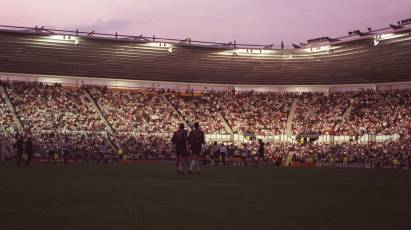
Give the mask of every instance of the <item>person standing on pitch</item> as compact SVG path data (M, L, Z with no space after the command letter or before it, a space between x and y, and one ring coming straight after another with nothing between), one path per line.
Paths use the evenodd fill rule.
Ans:
M200 174L200 162L199 164L202 147L202 146L205 142L205 136L203 131L201 130L198 122L194 122L194 130L189 133L188 139L191 149L192 157L189 169L189 174L193 173L194 169L195 169L198 174Z
M259 143L258 154L257 161L255 165L256 167L259 163L260 165L260 161L261 159L264 165L265 166L266 166L265 153L265 143L260 139L259 138Z
M227 149L225 145L223 144L225 143L221 143L220 148L220 152L219 150L220 156L220 161L224 167L226 164L226 159Z
M69 150L70 144L67 137L66 137L63 142L62 145L62 153L64 165L67 165L68 163L69 157L69 153L70 155Z
M32 165L31 164L31 161L33 157L34 153L34 147L32 139L30 135L27 135L25 145L25 151L27 155L26 164L28 166Z
M14 143L16 150L17 166L20 166L22 160L23 154L24 142L22 134L17 134L17 140L15 144Z
M247 166L248 165L247 161L249 153L249 151L247 147L247 145L248 144L244 143L243 148L241 151L241 155L243 163L243 165Z
M179 128L176 132L175 131L171 140L174 145L175 145L176 153L176 158L177 172L181 174L184 174L183 167L184 162L186 159L188 153L187 152L187 145L188 133L183 123L179 124Z

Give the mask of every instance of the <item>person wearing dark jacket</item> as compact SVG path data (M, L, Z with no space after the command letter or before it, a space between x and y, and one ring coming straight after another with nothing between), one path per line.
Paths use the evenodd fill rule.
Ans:
M34 147L31 136L29 134L26 139L25 146L25 153L27 154L26 165L29 166L31 165L31 161L33 157L34 153Z
M260 138L259 140L259 144L257 160L255 164L257 166L259 163L260 165L260 159L264 165L265 166L266 166L265 151L265 144Z
M186 160L188 154L187 149L187 145L188 133L186 129L185 131L185 125L181 123L179 126L179 128L176 132L175 131L171 140L174 145L175 145L176 157L177 172L181 174L183 174L184 173L183 168L184 161Z
M68 162L70 155L69 149L70 145L68 138L66 137L63 142L61 148L62 146L62 152L64 165L67 165L68 163Z
M195 123L194 124L194 130L190 132L189 136L188 137L188 141L191 149L192 157L189 170L189 173L192 173L195 167L196 172L199 174L200 172L200 166L199 162L203 144L205 143L205 136L203 131L201 130L198 122L197 122Z
M22 159L23 155L24 143L23 137L20 133L19 135L18 133L16 143L15 142L14 146L16 150L17 165L20 166Z

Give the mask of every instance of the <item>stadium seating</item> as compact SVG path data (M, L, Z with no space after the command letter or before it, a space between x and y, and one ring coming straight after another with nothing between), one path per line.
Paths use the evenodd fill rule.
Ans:
M234 132L242 134L249 133L261 135L269 135L280 134L284 132L285 125L287 121L287 117L291 103L293 97L288 94L268 93L245 92L239 93L226 92L226 93L214 98L218 103L218 105L225 118L232 128Z
M327 134L329 135L334 134L334 127L340 120L343 114L350 104L351 93L331 93L327 95L320 93L304 93L299 96L299 102L295 117L293 124L293 133L297 134L300 133L310 133Z
M82 95L78 88L70 88L57 84L52 85L32 82L14 82L6 88L16 109L16 113L22 122L25 130L37 131L46 130L75 131L100 131L104 130L104 125L88 101Z
M304 93L300 94L247 92L220 92L200 94L185 94L152 90L116 89L95 86L69 87L58 84L48 84L33 82L2 82L13 104L17 116L21 121L25 130L33 137L38 153L45 154L52 150L58 151L63 142L68 142L73 153L80 158L85 159L97 156L103 151L112 154L120 149L126 152L128 158L138 160L150 160L173 159L173 152L170 140L171 135L181 121L172 106L190 123L198 121L207 134L228 133L221 119L225 119L235 133L243 134L252 133L258 135L271 135L284 133L288 115L293 99L298 99L297 111L293 120L293 134L310 133L357 136L367 134L400 134L400 140L383 143L360 144L356 142L348 144L329 144L281 145L274 143L267 143L267 153L271 159L284 159L291 153L294 161L302 164L323 163L331 164L353 162L381 167L391 164L394 160L406 165L410 160L411 90L343 92L337 93ZM12 115L2 95L0 101L0 115L1 133L10 132L10 127L16 130ZM107 120L114 130L111 134L106 131L104 123L84 94L84 90L88 91ZM247 146L252 153L256 153L258 144L251 141ZM233 143L234 154L241 154L241 143ZM213 154L213 146L207 144L205 148L209 155ZM351 104L352 110L344 120L343 115ZM335 129L337 122L342 124Z
M187 122L192 125L195 122L199 122L202 126L203 130L207 133L211 134L216 133L224 133L228 132L224 129L223 122L218 114L220 112L220 108L218 104L215 104L218 99L220 98L220 94L206 94L197 96L189 95L183 96L179 94L170 94L169 99L174 106L182 115Z
M99 106L109 122L116 131L125 132L154 133L169 133L174 131L178 125L179 121L177 116L160 95L159 92L151 91L122 90L116 89L108 89L104 87L88 87L89 90L92 96Z
M14 131L16 128L14 124L13 117L2 95L0 93L0 135L2 135L8 132L11 127Z
M410 128L411 110L411 95L410 91L399 91L379 92L367 91L358 93L353 97L355 102L351 113L348 120L344 124L338 131L337 133L353 135L374 134L390 134L395 133L402 134L407 133Z
M304 93L300 94L280 93L234 92L218 92L193 95L149 90L115 89L93 86L88 86L83 88L89 91L104 116L116 132L157 133L173 133L181 121L177 113L181 114L188 123L199 122L207 134L219 133L224 134L228 133L224 126L222 119L226 120L233 131L240 134L272 135L284 133L285 126L293 98L299 99L295 116L292 121L294 134L309 133L336 135L351 135L378 134L382 135L397 134L407 135L411 122L411 91L407 90L382 91L338 92L326 94L320 93ZM25 130L34 132L54 130L60 132L68 131L97 132L106 131L104 123L79 87L66 87L59 84L48 84L33 82L9 82L4 84L14 106L17 117L21 120ZM13 116L1 97L0 110L2 127L13 127ZM342 117L351 103L352 110L344 121ZM335 130L337 123L342 124ZM167 103L167 99L171 102L171 106ZM172 107L176 109L177 114Z

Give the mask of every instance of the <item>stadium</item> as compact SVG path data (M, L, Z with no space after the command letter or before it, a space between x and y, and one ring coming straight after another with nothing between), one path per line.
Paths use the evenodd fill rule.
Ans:
M0 172L0 204L0 229L269 229L277 227L283 229L408 229L411 223L410 175L411 155L411 19L403 19L384 28L350 31L347 36L313 38L304 43L288 45L283 43L266 45L199 41L189 38L177 39L56 29L38 26L32 27L0 26L0 149L1 153ZM171 140L180 123L190 132L197 121L205 135L200 157L201 175L175 174L176 149ZM261 158L259 140L264 143Z

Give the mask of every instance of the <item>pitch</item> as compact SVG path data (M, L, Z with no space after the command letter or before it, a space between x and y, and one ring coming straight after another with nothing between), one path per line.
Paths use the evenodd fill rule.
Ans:
M80 163L67 166L59 165L54 167L36 163L32 166L17 168L13 162L0 164L0 229L51 229L55 230L76 229L199 229L351 229L408 229L411 225L411 171L407 170L342 169L263 167L232 167L228 168L206 167L201 175L178 175L175 171L175 165L170 163L125 165L119 164L90 166Z

